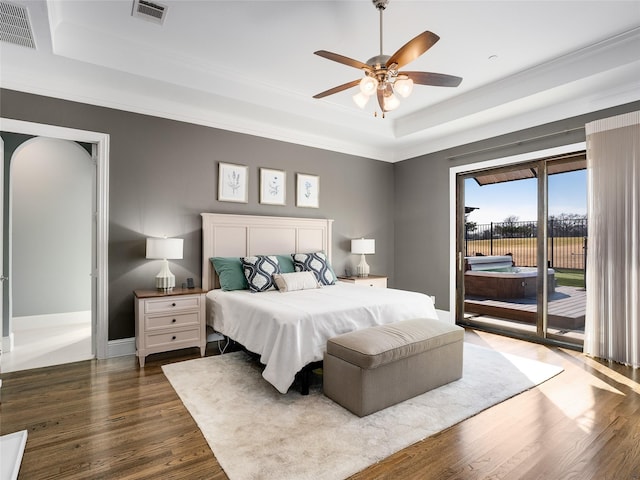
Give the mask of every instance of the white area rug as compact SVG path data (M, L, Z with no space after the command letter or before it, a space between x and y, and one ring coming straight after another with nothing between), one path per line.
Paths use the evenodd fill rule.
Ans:
M310 395L305 397L291 390L285 395L280 394L262 378L259 366L244 353L239 352L187 361L163 366L163 371L200 428L220 464L231 480L259 479L324 480L343 479L394 453L534 386L561 372L560 367L497 352L465 343L463 379L457 381L366 417L359 418L324 396L320 387L312 388Z

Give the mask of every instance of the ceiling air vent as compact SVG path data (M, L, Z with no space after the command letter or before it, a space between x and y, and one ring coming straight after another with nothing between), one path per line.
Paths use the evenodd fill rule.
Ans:
M0 41L35 49L35 43L27 9L22 6L3 1L0 1Z
M168 6L145 0L134 0L132 14L132 16L136 17L162 25L164 21L168 7Z

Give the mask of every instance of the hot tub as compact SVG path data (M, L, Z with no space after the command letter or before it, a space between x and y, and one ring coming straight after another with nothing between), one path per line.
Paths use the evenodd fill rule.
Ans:
M512 298L535 297L537 289L537 267L518 267L505 265L505 257L493 257L498 260L492 262L490 256L485 257L470 257L466 259L469 270L465 271L465 295L493 298ZM549 267L547 271L548 279L548 291L551 295L555 291L555 271Z

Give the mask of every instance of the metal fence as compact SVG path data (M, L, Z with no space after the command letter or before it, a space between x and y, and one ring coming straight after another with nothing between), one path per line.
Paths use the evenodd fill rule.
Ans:
M465 256L484 255L501 255L512 254L516 266L537 266L537 222L533 221L523 222L518 222L493 222L489 224L466 224L465 235ZM585 270L587 242L587 222L585 218L565 220L550 219L548 223L548 261L550 267L581 270Z

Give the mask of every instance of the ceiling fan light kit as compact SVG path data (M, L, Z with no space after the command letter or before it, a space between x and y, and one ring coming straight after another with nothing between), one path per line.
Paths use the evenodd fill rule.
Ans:
M383 101L383 112L390 111L391 111L397 108L400 104L400 102L396 96L392 93L384 96Z
M356 105L362 109L365 107L369 100L370 96L365 94L361 91L360 90L357 94L353 95L352 99L356 104Z
M375 77L369 76L364 76L360 82L359 86L362 93L368 96L375 94L378 87L379 82Z
M360 80L355 80L320 93L312 97L319 99L359 85L359 92L352 97L357 106L361 108L365 107L370 97L376 94L383 119L386 112L393 110L399 106L400 102L396 93L403 98L408 98L412 93L414 84L437 86L456 87L460 84L462 78L450 75L426 72L401 72L399 69L419 57L435 44L440 39L437 35L429 31L424 32L411 40L390 56L383 54L383 12L390 0L372 0L375 7L380 11L380 54L371 58L365 63L334 53L323 50L316 51L314 54L345 65L360 69L364 72L364 77ZM378 116L376 111L373 116Z
M397 78L394 85L394 91L404 98L408 98L411 93L412 93L413 89L414 82L409 78Z

